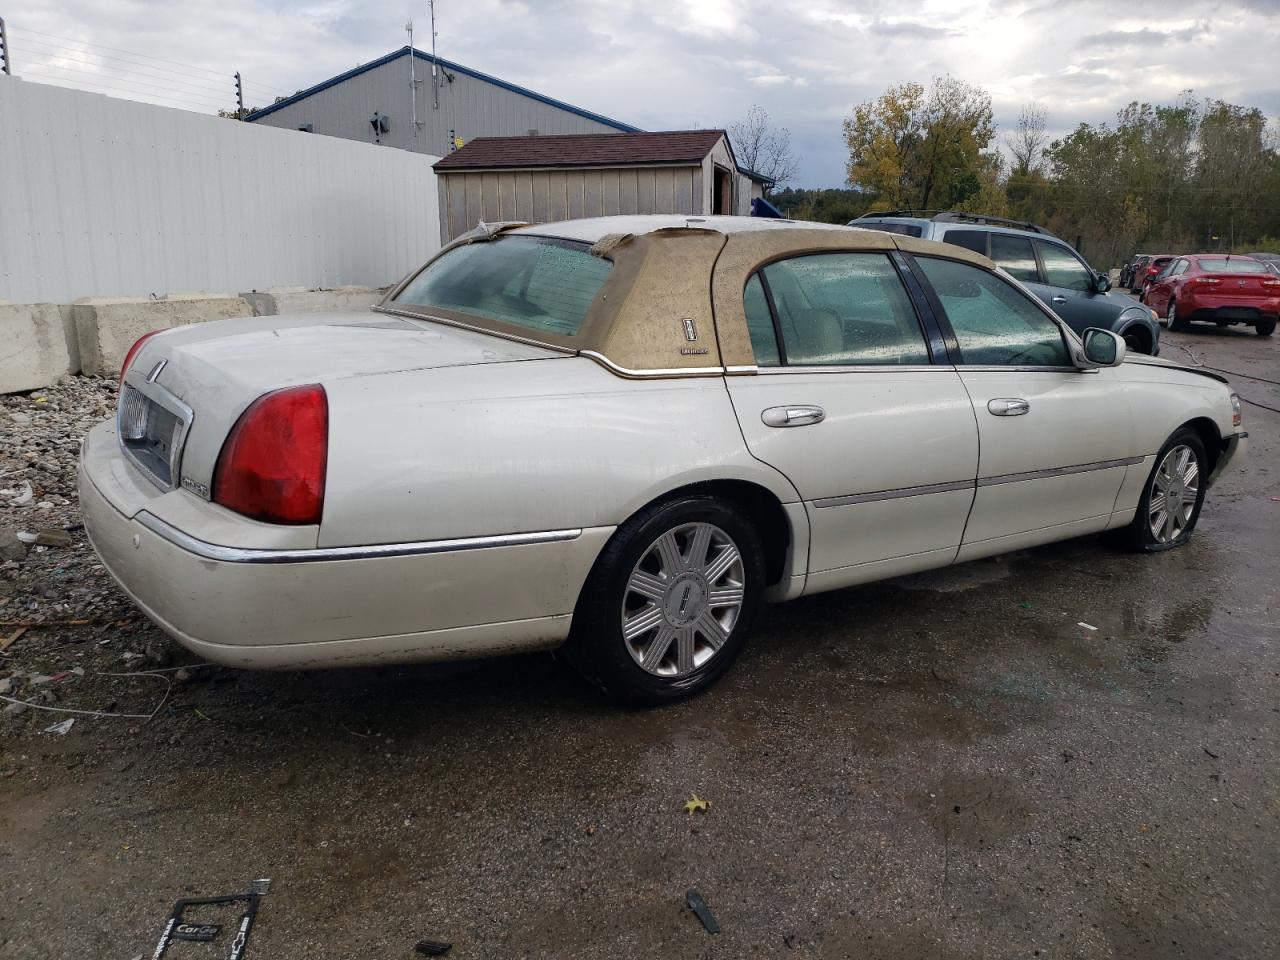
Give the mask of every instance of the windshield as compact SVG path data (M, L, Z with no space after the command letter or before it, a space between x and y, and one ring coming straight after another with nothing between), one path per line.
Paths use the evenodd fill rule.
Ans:
M1262 263L1256 261L1240 259L1205 259L1201 258L1198 262L1200 269L1205 272L1212 273L1263 273L1268 272Z
M534 330L566 336L576 335L611 269L611 262L591 254L586 243L534 236L506 236L490 242L468 243L450 250L421 271L396 297L394 302L457 311Z

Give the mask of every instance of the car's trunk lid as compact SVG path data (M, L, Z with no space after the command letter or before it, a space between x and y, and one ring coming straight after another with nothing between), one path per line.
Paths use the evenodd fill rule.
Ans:
M439 324L376 313L247 318L173 329L147 341L133 360L121 390L118 426L127 455L160 487L184 487L207 498L218 453L235 420L258 396L285 387L398 372L491 363L543 360L564 357L565 353Z
M1244 300L1253 300L1280 295L1280 278L1268 273L1250 273L1216 272L1199 279L1198 288L1219 297ZM1218 281L1213 284L1205 281Z

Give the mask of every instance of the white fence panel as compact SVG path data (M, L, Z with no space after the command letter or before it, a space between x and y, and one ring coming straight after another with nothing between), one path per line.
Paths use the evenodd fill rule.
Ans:
M0 301L65 303L84 296L138 296L201 292L234 293L282 286L329 287L344 285L384 286L398 279L440 247L438 200L432 157L391 148L246 123L0 76Z

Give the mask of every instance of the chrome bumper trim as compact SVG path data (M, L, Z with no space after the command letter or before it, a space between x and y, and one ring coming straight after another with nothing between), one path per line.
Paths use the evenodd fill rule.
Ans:
M581 528L527 533L399 543L303 549L277 549L239 548L213 544L191 536L146 511L140 511L135 518L140 524L174 545L203 559L230 563L273 564L322 562L411 556L569 541L577 539L583 532Z

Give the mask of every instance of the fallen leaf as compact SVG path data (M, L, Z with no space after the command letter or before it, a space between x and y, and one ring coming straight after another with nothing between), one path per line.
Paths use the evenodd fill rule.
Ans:
M686 812L691 815L696 811L705 813L709 810L710 802L700 798L694 793L689 800L684 803L683 807Z

